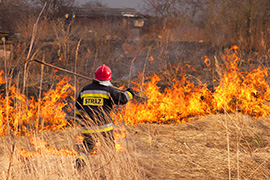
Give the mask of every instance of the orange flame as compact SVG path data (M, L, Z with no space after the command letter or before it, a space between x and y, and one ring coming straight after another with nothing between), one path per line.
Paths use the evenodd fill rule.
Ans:
M9 88L9 96L7 97L0 93L0 122L3 126L0 126L0 136L6 135L9 127L10 132L15 135L31 135L35 131L40 132L46 130L57 130L62 128L66 126L67 122L65 119L66 114L63 108L70 105L63 101L64 99L71 96L74 88L68 83L70 79L64 78L56 85L55 89L49 91L43 94L43 98L35 100L34 98L29 99L23 94L19 93L19 89L16 89L14 85ZM7 107L8 109L8 117L7 114ZM7 123L7 117L9 118Z
M2 69L0 72L0 84L4 84L5 82L4 78L2 77L4 73L4 71Z
M233 45L230 50L234 50L236 53L236 49L237 50L240 48L238 46L234 45Z
M185 64L188 68L194 70L192 71L196 71L192 65L186 64Z
M54 77L55 75L56 79L59 79L60 78L56 73L59 71L55 69L54 70Z
M201 96L207 96L208 94L207 88L203 87L199 88L186 79L184 75L182 81L174 80L173 88L166 88L163 93L160 92L160 88L156 85L161 79L156 75L149 78L150 80L147 85L144 85L145 90L145 95L148 100L143 104L135 103L130 105L125 114L127 118L127 123L132 124L137 124L139 120L139 122L146 122L155 123L153 122L162 123L170 123L171 121L178 122L185 122L188 116L193 115L203 115L210 110L207 104L201 100Z
M120 144L116 142L115 143L115 148L117 152L121 152L125 151L124 147Z
M56 147L47 146L47 142L39 137L32 137L31 135L30 139L30 143L36 148L36 151L34 151L30 152L23 149L18 150L18 155L24 159L27 159L41 155L47 154L51 155L68 156L75 155L78 153L74 150L60 149L54 148Z
M214 88L215 92L211 92L204 84L195 85L188 80L187 76L183 76L181 80L175 80L171 88L166 88L162 92L157 84L161 80L158 75L154 75L148 78L149 80L148 84L143 84L144 94L147 99L147 101L143 103L131 103L125 112L125 118L128 124L134 124L147 122L152 123L156 123L187 122L191 116L214 114L217 112L224 112L224 110L230 113L236 112L237 110L255 117L262 117L270 114L270 108L269 104L270 96L270 89L266 77L268 76L267 69L260 67L248 73L241 72L238 68L238 63L240 60L235 50L234 55L225 55L223 60L228 62L226 67L227 71L221 80L219 85ZM236 50L238 47L236 46L231 49Z
M120 140L122 140L126 138L128 134L128 133L124 126L122 126L120 127L114 128L113 135L115 139L115 148L117 152L121 152L125 151L125 149L123 145L122 145Z
M238 47L234 45L231 49L234 54L226 54L222 57L224 62L226 62L226 70L218 85L214 88L214 92L209 91L206 84L199 83L197 86L189 80L187 75L181 74L179 79L174 79L171 86L162 90L158 85L162 79L156 74L147 78L147 83L133 83L136 87L133 88L138 91L147 98L147 101L139 102L131 102L122 113L116 116L122 119L128 124L149 123L163 123L165 124L175 122L177 123L189 121L190 117L207 115L219 112L225 112L232 113L238 111L256 117L262 117L270 114L270 108L269 104L270 98L270 89L269 84L266 79L268 76L268 69L259 67L251 72L246 73L239 70L238 66L240 59L237 54ZM70 79L64 78L58 83L54 89L44 93L41 99L28 98L23 94L18 93L19 91L14 85L9 88L9 98L0 93L0 122L3 126L0 126L0 136L7 135L8 127L12 134L17 135L28 135L46 130L56 130L64 128L67 124L65 117L64 107L73 105L62 101L73 93L73 87L68 83ZM35 143L35 145L40 151L27 154L27 152L21 151L26 156L32 156L32 154L39 153L41 150L46 152L51 151L56 153L61 150L49 149L43 143ZM0 70L0 84L6 83L2 77L4 72ZM123 138L127 134L122 132L114 137ZM205 63L210 65L210 59L206 57ZM190 68L194 67L186 64ZM200 82L197 78L196 82Z
M204 63L205 63L207 67L211 65L211 63L210 59L206 56L204 56L205 60Z
M149 59L150 62L154 61L154 60L153 56L150 56Z
M124 126L120 127L114 128L113 135L115 139L122 139L126 138L127 134L127 132Z

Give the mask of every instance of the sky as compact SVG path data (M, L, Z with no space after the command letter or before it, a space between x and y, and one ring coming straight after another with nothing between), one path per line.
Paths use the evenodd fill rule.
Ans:
M134 8L138 11L140 11L141 8L144 0L78 0L76 1L81 3L79 4L85 4L87 2L92 2L90 1L96 2L94 1L100 2L105 5L112 8Z

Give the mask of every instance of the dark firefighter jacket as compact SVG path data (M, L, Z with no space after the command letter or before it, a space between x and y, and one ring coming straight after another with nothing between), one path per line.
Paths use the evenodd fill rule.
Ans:
M81 91L77 99L76 106L77 110L76 113L78 117L81 121L80 123L82 127L89 126L102 126L107 124L112 123L112 118L111 120L110 114L112 110L114 104L118 105L122 105L127 103L129 100L133 99L133 97L131 93L127 91L123 92L120 91L110 86L105 86L98 84L100 83L94 80L92 83L84 87Z

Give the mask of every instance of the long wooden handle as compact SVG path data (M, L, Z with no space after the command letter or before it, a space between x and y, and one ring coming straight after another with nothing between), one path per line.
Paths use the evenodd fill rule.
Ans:
M86 76L70 71L59 67L45 62L41 61L37 59L33 59L29 61L28 62L28 63L33 61L44 65L58 70L69 73L69 74L73 74L73 75L89 80L91 80L92 82L93 78L90 78ZM147 98L145 97L140 96L136 94L134 95L136 96L143 99L147 100ZM125 91L125 90L118 88L114 86L111 86L114 88L120 91Z
M70 74L72 74L85 79L89 80L93 80L93 78L90 78L86 76L73 72L59 67L45 62L39 61L41 60L34 59L30 61L34 61L41 64L51 67L55 69L56 69L66 72Z

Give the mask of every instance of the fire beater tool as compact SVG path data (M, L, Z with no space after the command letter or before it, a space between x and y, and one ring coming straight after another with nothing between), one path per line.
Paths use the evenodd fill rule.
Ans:
M27 63L34 62L36 62L52 68L62 71L67 73L72 74L79 77L89 80L93 80L93 78L90 78L86 76L70 71L63 68L61 68L57 66L41 61L37 59L33 59L28 61L27 62ZM145 97L143 97L139 95L135 94L136 97L141 98L147 100L147 98ZM121 91L125 91L123 89L119 89L119 88L112 86L116 89Z

